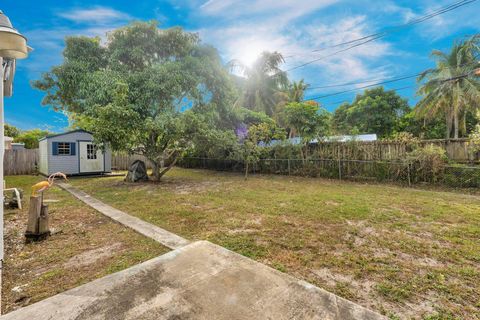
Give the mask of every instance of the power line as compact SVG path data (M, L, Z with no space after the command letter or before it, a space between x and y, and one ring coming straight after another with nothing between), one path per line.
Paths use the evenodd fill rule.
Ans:
M392 90L396 91L400 91L408 89L415 88L416 86L414 85L410 85L412 86L408 86L396 88L392 88L387 91L392 91ZM343 103L348 103L347 99L342 99L344 100L337 100L339 101L325 103L325 104L332 105ZM312 99L307 99L303 101L314 100ZM407 97L411 98L414 96L409 96Z
M420 23L433 18L444 13L451 11L457 8L471 3L477 0L462 0L457 2L440 8L426 15L410 21L406 23L400 25L384 28L386 30L379 32L359 38L340 43L330 46L325 47L318 49L312 50L311 53L319 52L324 50L342 46L364 40L381 35L383 36L389 33L394 32L406 27ZM294 54L292 54L287 57L297 56ZM300 53L296 55L301 55Z
M305 99L302 101L315 100L316 100L328 97L335 96L347 93L358 91L363 89L377 86L381 84L390 83L388 82L393 82L394 80L390 80L392 81L386 81L373 84L364 86L358 88L347 90L342 91L330 94ZM468 77L471 73L472 72L468 73L462 74L461 75L445 79L439 80L442 82L454 81L460 79ZM414 87L416 86L414 85L410 86L409 86L396 89L389 89L392 90L401 90ZM404 77L405 79L408 78L412 78L410 77ZM399 81L400 80L396 80L395 81Z
M474 2L478 0L462 0L450 5L441 8L431 13L411 21L402 25L395 26L387 28L385 31L379 32L356 39L348 41L331 46L318 49L312 51L313 53L350 44L350 46L321 57L315 59L291 68L286 70L285 72L292 71L296 69L301 68L316 62L330 57L368 43L384 37L393 32L395 32L403 28L418 24L431 19L435 17Z
M351 82L336 84L321 86L308 87L304 90L325 89L337 87L342 87L346 86L355 85L367 84L372 82L381 80L381 81L373 84L358 88L347 90L345 92L353 91L371 86L373 86L390 83L404 80L417 77L423 74L425 72L421 72L416 74L397 77L393 78L375 79L365 80L357 82ZM459 67L480 66L480 62L473 61L475 62L466 63L458 66ZM464 77L462 74L460 78ZM477 59L477 57L474 58Z
M403 77L386 81L379 82L367 85L352 89L342 91L330 94L323 95L316 98L314 99L319 99L321 98L339 95L343 94L357 91L368 88L390 83L403 80L412 78L416 77L421 74L417 74L417 75Z
M417 77L422 74L420 73L412 75L404 76L396 78L388 79L382 79L368 80L360 82L354 82L339 84L320 86L309 87L304 90L324 89L338 87L342 87L352 85L357 85L382 80L382 81L372 85L376 85L384 84L394 82Z

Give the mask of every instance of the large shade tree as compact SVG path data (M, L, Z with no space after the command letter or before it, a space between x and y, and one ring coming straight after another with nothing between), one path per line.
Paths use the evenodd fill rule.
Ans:
M429 119L440 116L444 117L446 125L445 138L458 138L462 133L466 133L466 116L468 111L472 112L480 106L480 85L478 71L479 66L478 59L480 52L480 34L464 40L455 43L449 53L446 53L436 50L432 52L432 56L436 63L435 67L424 72L417 78L420 85L417 93L423 97L416 107L416 112L418 116Z
M34 86L46 92L43 103L71 114L71 118L80 126L93 132L98 144L109 144L113 150L140 153L146 156L152 163L154 180L158 180L175 163L182 151L191 146L198 124L191 112L181 112L187 109L208 105L213 106L219 115L217 123L219 127L232 125L229 116L235 97L228 72L223 66L217 51L213 48L201 44L197 34L185 32L181 28L159 29L155 22L137 22L110 32L104 45L99 38L77 37L67 37L64 53L64 62L43 75L42 79L34 82ZM162 169L164 162L171 165Z
M245 78L241 89L243 91L235 104L255 111L264 112L269 116L273 116L275 112L276 100L276 93L284 88L288 85L288 81L286 73L280 69L280 65L284 62L283 56L277 52L263 52L258 59L254 62L252 66L247 66L236 60L230 62L229 64L232 69L239 69Z

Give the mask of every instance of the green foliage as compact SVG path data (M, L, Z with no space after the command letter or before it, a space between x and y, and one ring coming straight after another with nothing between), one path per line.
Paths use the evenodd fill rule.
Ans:
M401 131L403 132L398 132L394 133L390 139L392 141L401 142L409 144L419 143L419 139L409 132Z
M185 113L186 127L195 130L188 133L191 138L191 146L187 149L185 154L191 157L201 157L226 159L234 157L234 155L238 148L238 142L234 130L227 130L219 129L217 124L220 118L218 111L211 105L194 107Z
M336 132L340 134L351 134L353 129L361 133L376 133L379 138L385 138L391 135L403 116L410 111L407 100L402 98L394 90L385 91L383 87L378 87L373 89L367 90L362 94L357 95L352 104L344 103L336 109L333 118L333 127Z
M421 139L443 139L445 136L445 123L444 119L440 117L436 117L431 119L421 119L417 117L415 111L411 111L400 118L395 129L395 132L393 132L393 136L400 132L407 132L412 134L412 135Z
M260 144L268 145L273 140L284 140L286 136L286 133L284 129L278 127L274 121L271 118L269 121L253 125L248 128L248 135L237 152L239 158L243 160L245 164L245 179L247 178L249 170L249 166L257 163L264 154L268 153L268 147L262 146Z
M241 107L237 108L235 113L237 121L241 123L243 123L248 126L250 125L254 125L262 123L274 123L273 119L263 112L258 112L247 109L247 108L246 108Z
M284 140L286 136L286 133L284 129L277 126L275 122L269 121L270 122L265 122L258 124L250 126L248 133L248 139L254 142L258 143L262 142L267 145L273 140Z
M25 144L25 148L29 149L33 149L38 148L39 144L39 139L43 138L49 134L49 132L44 130L38 129L31 129L33 130L29 130L21 132L16 138L15 136L14 142L24 143Z
M480 122L476 125L476 126L474 130L470 135L469 138L470 139L469 144L469 148L474 152L480 152ZM480 111L478 111L477 114L477 118L480 120Z
M4 135L10 137L14 138L18 136L21 132L21 130L12 125L6 124L5 122L4 127Z
M309 143L312 139L326 136L329 132L330 126L330 114L324 109L319 107L317 103L305 102L302 103L294 102L287 105L285 109L286 120L289 126L295 130L297 134L301 137L304 143Z
M416 176L423 177L425 181L430 181L434 182L438 180L441 175L445 166L448 162L448 158L445 150L441 147L431 144L425 145L427 146L417 148L407 154L407 161L412 164L413 168L416 172Z
M236 95L230 77L215 49L201 44L197 34L185 32L180 28L158 29L156 23L137 22L109 33L106 45L102 47L98 38L76 37L67 38L63 64L55 67L32 85L46 93L43 103L68 112L75 125L90 130L99 144L109 144L113 150L142 153L154 164L154 177L157 181L166 171L159 172L159 168L164 161L174 164L179 155L195 144L200 145L199 139L193 136L206 133L200 122L192 118L191 112L181 112L190 108L214 108L216 113L211 119L210 126L218 128L231 128L237 121L231 109ZM219 136L218 132L211 131L213 136ZM223 138L228 139L228 133Z

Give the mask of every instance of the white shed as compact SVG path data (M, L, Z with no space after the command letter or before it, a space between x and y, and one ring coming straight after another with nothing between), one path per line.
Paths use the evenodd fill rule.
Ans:
M62 172L68 175L95 174L111 172L111 151L108 149L104 152L96 148L94 143L92 134L84 130L75 130L69 132L47 136L39 140L39 172L45 175L49 175L56 172Z

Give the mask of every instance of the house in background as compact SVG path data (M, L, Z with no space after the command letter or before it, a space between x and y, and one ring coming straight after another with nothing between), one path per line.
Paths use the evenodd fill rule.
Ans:
M17 143L13 142L15 143L11 143L11 149L14 150L24 150L25 148L25 143Z
M47 136L39 140L39 172L45 175L49 175L56 172L62 172L68 175L97 174L107 173L111 172L111 151L107 149L105 152L95 147L92 134L84 130L75 130L69 132Z
M12 144L14 139L12 137L4 136L4 144L5 150L9 150L12 149Z

